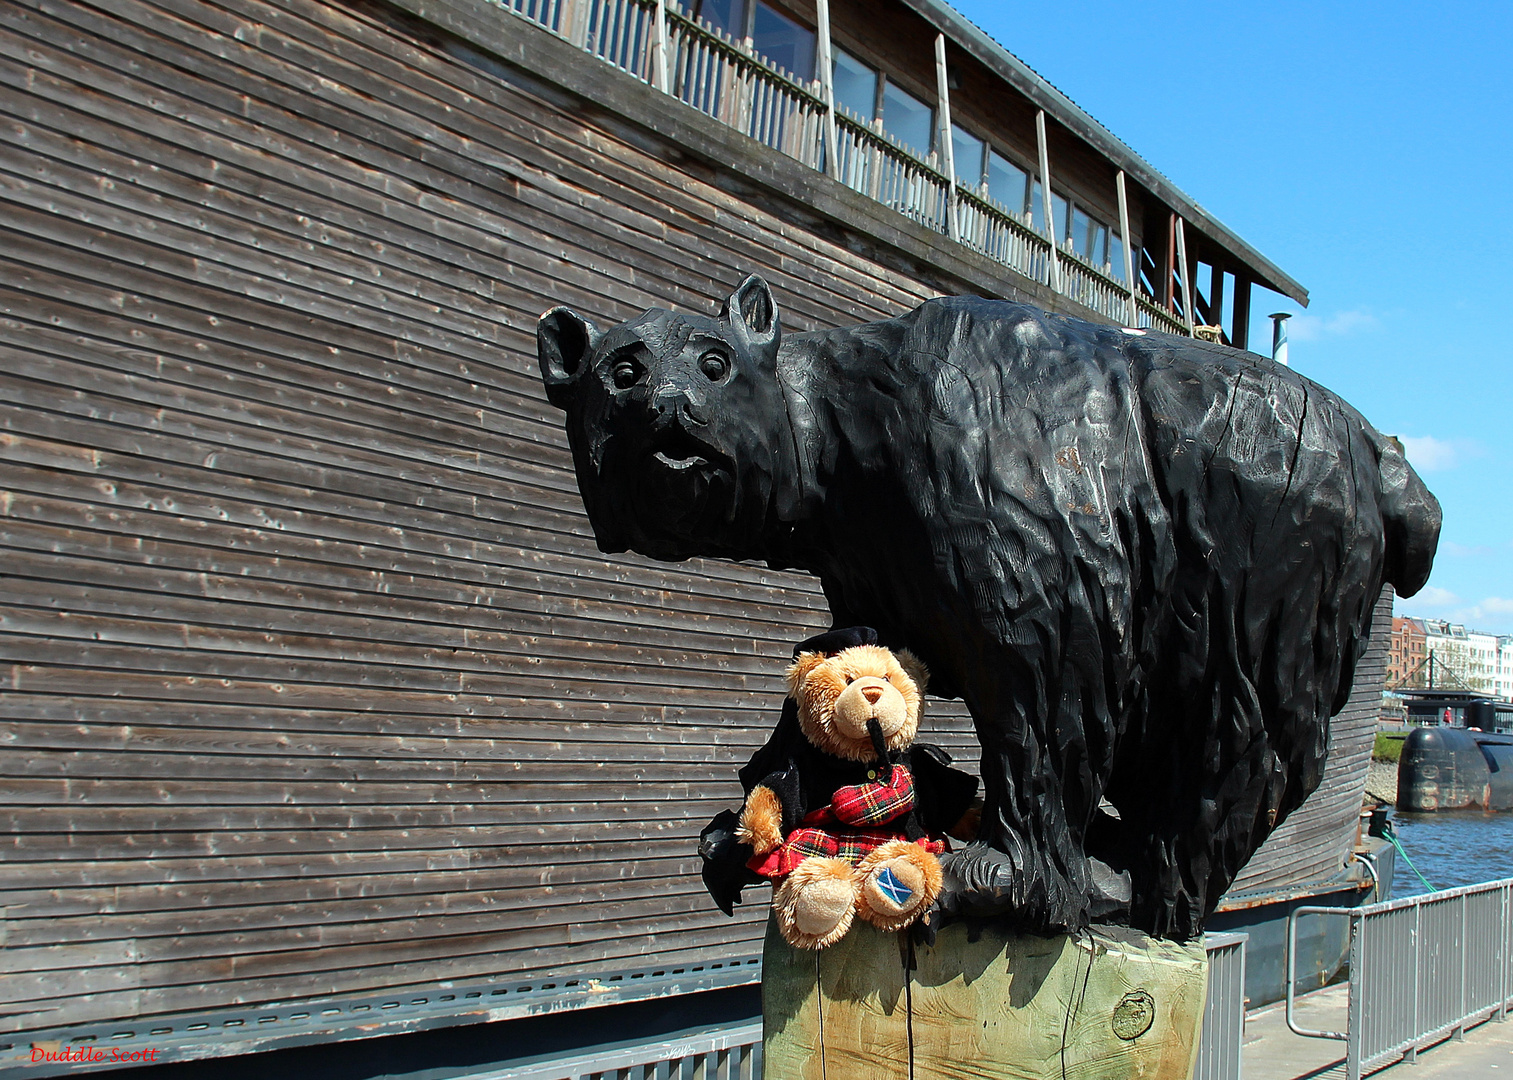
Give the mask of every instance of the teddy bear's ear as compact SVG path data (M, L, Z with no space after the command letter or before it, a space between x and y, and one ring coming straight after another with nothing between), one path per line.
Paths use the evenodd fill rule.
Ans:
M828 659L826 653L816 652L800 652L785 674L789 697L797 698L799 690L810 673Z
M917 657L906 649L898 649L894 654L899 665L915 684L921 696L926 693L929 677L929 671L926 665Z

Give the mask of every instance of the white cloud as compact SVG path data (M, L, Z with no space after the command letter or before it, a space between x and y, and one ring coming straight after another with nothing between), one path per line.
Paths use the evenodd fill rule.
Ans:
M1456 605L1461 602L1459 597L1449 590L1435 586L1427 586L1413 597L1415 604L1431 607L1440 608Z
M1429 436L1416 437L1408 436L1400 436L1407 458L1417 471L1422 473L1446 470L1452 468L1458 463L1459 451L1457 444Z
M1342 337L1371 332L1381 326L1377 316L1367 311L1352 309L1329 315L1298 314L1288 323L1288 335L1290 340L1302 342L1312 342L1328 337Z

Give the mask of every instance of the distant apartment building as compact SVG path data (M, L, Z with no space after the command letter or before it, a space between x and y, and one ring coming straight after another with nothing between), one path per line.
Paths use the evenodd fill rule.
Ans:
M1427 654L1425 648L1426 632L1423 620L1409 617L1394 617L1390 644L1386 684L1388 688L1395 688L1401 685L1423 665Z
M1501 636L1469 629L1465 625L1441 620L1395 617L1389 652L1387 687L1473 690L1513 701L1513 635Z

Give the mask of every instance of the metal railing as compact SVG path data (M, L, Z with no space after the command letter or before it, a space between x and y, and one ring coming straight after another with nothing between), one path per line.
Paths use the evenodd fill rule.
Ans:
M1244 933L1204 934L1204 943L1208 960L1207 991L1200 1039L1192 1080L1241 1080L1242 1053L1245 1013L1245 957L1248 935Z
M1510 955L1510 923L1513 919L1513 878L1350 909L1304 906L1289 915L1287 967L1287 1021L1290 1029L1304 1036L1345 1040L1347 1080L1358 1080L1367 1071L1403 1057L1413 1060L1421 1048L1491 1017L1505 1019L1513 992L1513 959ZM1299 1027L1294 1018L1294 979L1297 918L1308 915L1344 916L1351 919L1348 1022L1344 1033Z
M754 1023L607 1052L599 1051L528 1065L515 1064L504 1070L469 1074L469 1080L642 1080L689 1077L710 1080L762 1080L762 1022Z
M754 53L748 44L685 14L675 2L667 2L663 12L666 91L701 112L810 167L826 171L825 132L827 111L818 82L806 85ZM936 232L949 235L953 196L960 242L1029 279L1056 288L1051 272L1049 239L978 192L950 181L933 158L921 159L887 135L837 109L834 115L837 159L832 173L844 184ZM656 0L493 0L502 7L566 38L569 42L651 85L660 85ZM1129 320L1129 287L1064 247L1059 249L1061 294L1123 325ZM1141 294L1136 305L1138 326L1186 336L1190 329L1179 319Z

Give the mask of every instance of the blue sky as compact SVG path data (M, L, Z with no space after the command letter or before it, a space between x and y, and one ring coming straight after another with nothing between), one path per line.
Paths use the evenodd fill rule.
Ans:
M1063 2L1048 5L960 0L954 6L1028 63L1311 292L1308 310L1258 288L1251 347L1270 346L1269 312L1289 309L1291 366L1349 399L1380 430L1404 438L1412 462L1444 506L1444 527L1433 577L1419 596L1398 602L1398 613L1452 619L1495 633L1513 632L1513 274L1513 3L1331 3Z

